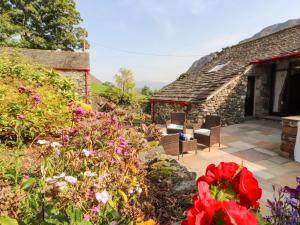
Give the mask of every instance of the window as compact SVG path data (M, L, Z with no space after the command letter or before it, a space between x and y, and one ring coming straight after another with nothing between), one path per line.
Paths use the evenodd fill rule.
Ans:
M210 72L208 73L215 72L221 69L230 63L230 61L226 62L228 63L220 64L215 66L207 72Z

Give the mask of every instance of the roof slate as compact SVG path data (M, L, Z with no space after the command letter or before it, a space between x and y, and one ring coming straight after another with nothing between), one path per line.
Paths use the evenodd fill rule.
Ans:
M215 56L215 58L205 65L201 70L186 74L179 78L162 89L152 97L152 100L169 100L176 101L197 102L202 101L209 97L214 92L236 77L242 75L249 65L256 60L274 57L281 56L293 53L300 52L300 25L298 25L251 41L225 48ZM207 72L215 66L229 62L226 66L215 72Z
M51 68L62 69L90 70L89 53L85 52L60 51L46 50L36 49L16 48L12 48L2 47L1 49L0 47L0 52L8 51L10 52L15 51L20 53L34 62L45 66Z

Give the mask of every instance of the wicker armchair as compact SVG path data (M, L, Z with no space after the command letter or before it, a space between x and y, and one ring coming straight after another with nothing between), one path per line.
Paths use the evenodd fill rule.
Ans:
M168 135L169 134L179 133L181 132L185 133L186 131L186 114L184 113L171 113L171 119L166 122L166 127Z
M180 150L179 152L179 135L178 133L176 134L163 135L161 139L160 143L163 147L165 152L165 154L170 155L177 155L179 159Z
M193 130L194 138L197 139L197 143L202 144L209 147L209 152L211 146L217 143L219 143L219 148L220 146L220 129L221 125L219 116L215 116L208 115L205 119L205 123L201 122L202 123L194 124L193 126Z

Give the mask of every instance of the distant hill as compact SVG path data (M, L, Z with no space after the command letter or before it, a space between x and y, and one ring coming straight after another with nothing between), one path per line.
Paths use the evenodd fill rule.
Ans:
M145 85L149 87L152 90L156 90L161 89L164 85L165 87L166 83L153 81L145 80L141 81L137 81L135 82L136 86L136 90L137 88L138 90L143 88Z
M243 40L240 42L238 43L243 43L249 41L265 36L276 32L290 27L295 26L300 24L300 19L292 19L285 22L276 24L266 27L259 32L255 34L251 37L247 39Z
M91 79L91 83L98 84L102 84L102 82L94 76L92 75L90 75Z
M262 37L276 32L290 27L295 26L300 24L300 19L292 19L285 22L276 24L266 27L259 32L255 34L251 37L243 40L240 42L238 43L242 43L260 38ZM195 61L188 70L188 72L192 72L200 70L204 65L212 60L217 53L215 52L208 55L206 55Z

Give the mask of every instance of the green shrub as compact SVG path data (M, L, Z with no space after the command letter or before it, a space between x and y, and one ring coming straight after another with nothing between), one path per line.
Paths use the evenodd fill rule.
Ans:
M34 139L38 135L48 133L54 133L57 129L71 125L71 114L68 109L67 104L75 97L73 89L73 83L66 79L62 79L58 73L46 69L39 65L33 64L25 60L19 55L15 53L11 54L5 53L0 56L0 77L1 81L0 86L0 142L8 144L13 144Z

